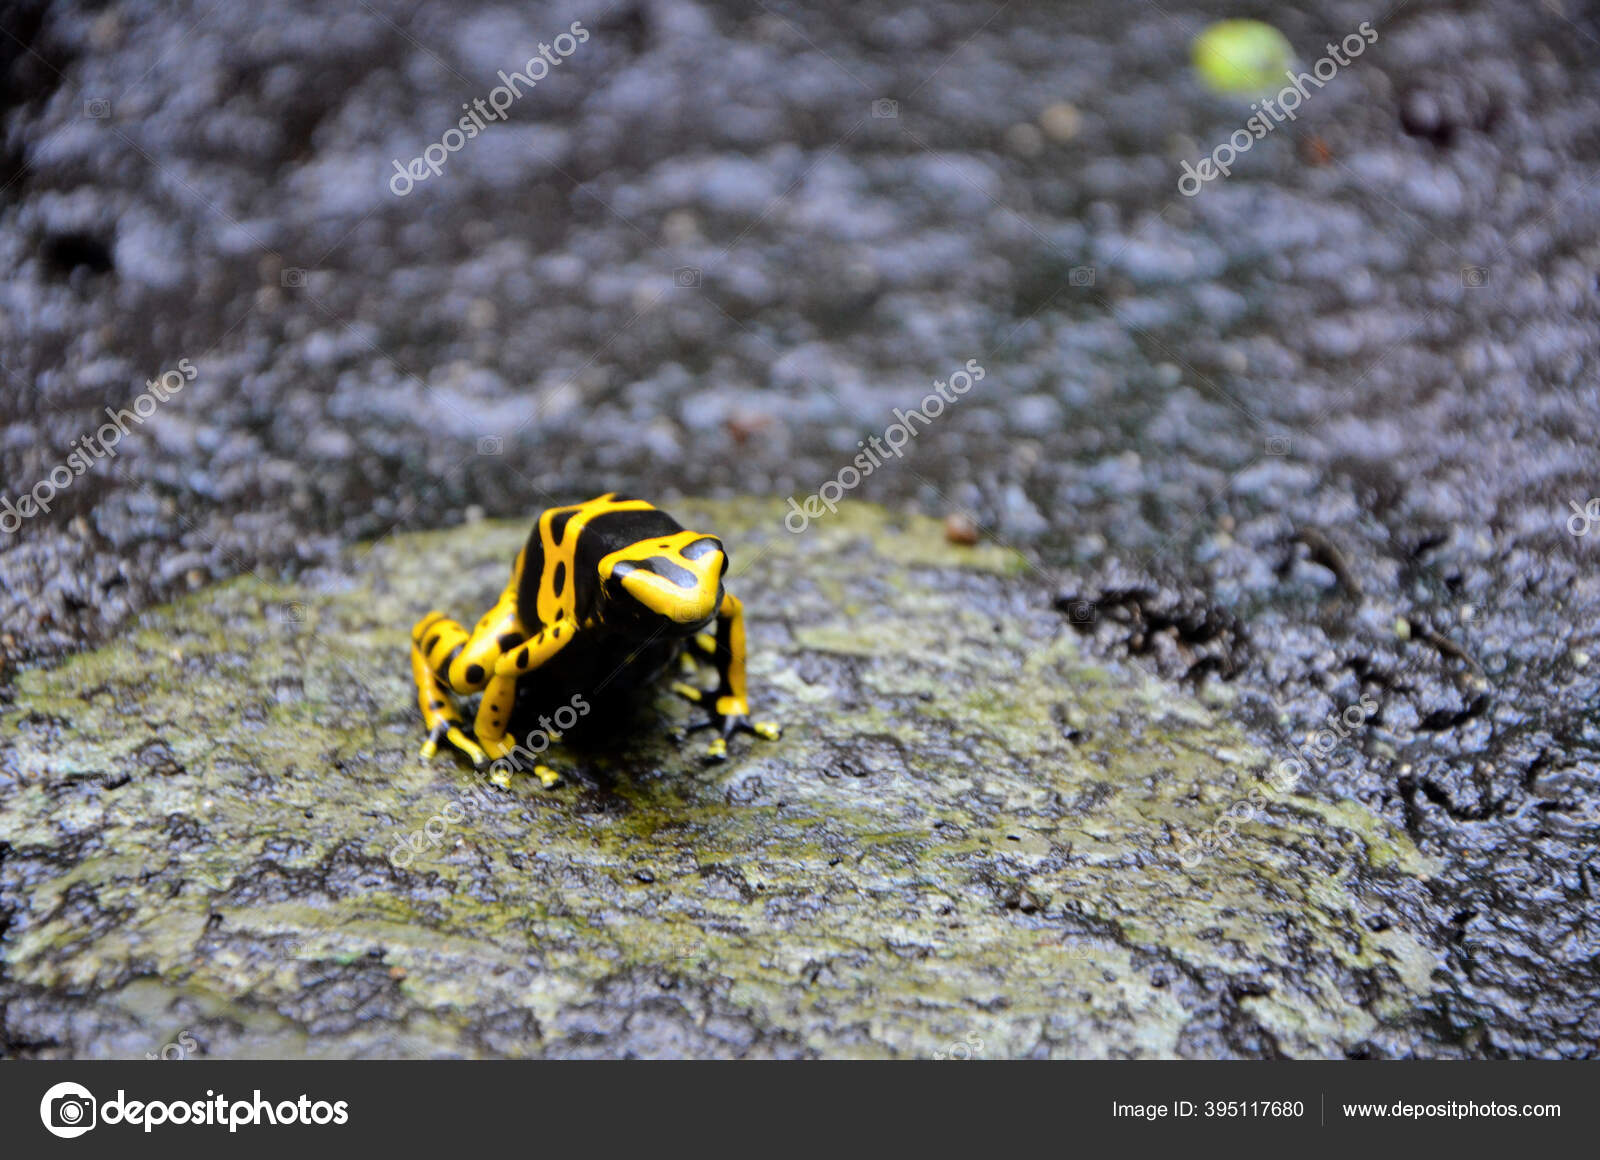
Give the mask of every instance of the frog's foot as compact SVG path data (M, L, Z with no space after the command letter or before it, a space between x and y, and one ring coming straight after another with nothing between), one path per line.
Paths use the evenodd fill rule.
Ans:
M750 720L746 703L741 698L725 695L716 698L709 707L710 715L707 720L690 727L689 732L707 728L714 728L721 734L709 743L705 755L709 761L721 761L727 759L728 739L739 733L750 733L768 740L778 740L781 736L781 728L777 723ZM674 692L695 704L705 706L715 696L711 692L677 681L671 686Z
M533 775L539 779L544 788L552 789L561 785L563 781L561 774L552 767L537 762L532 769ZM488 775L490 782L503 789L511 789L516 768L502 768L490 768Z
M495 737L480 737L484 759L475 763L480 772L487 772L490 782L502 788L510 788L514 774L524 769L515 755L518 748L514 735L505 733ZM532 767L531 771L546 789L558 787L563 781L562 775L555 769L537 761ZM552 742L560 742L561 735L552 731L548 735ZM528 755L524 749L523 758Z
M488 759L483 749L470 737L459 728L446 722L440 722L430 731L421 748L420 754L424 760L431 760L436 754L440 741L447 741L462 752L477 766L485 764Z

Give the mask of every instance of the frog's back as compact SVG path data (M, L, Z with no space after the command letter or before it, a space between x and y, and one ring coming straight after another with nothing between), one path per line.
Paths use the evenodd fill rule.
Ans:
M591 618L598 595L598 564L604 556L642 540L682 532L683 528L675 519L646 501L610 493L585 502L546 509L536 518L523 552L518 589L518 613L530 632L568 615L581 623Z

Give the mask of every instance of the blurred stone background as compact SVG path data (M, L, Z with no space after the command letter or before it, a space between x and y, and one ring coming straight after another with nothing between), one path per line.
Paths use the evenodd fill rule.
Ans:
M1595 444L1600 18L1575 0L1397 4L959 3L474 5L11 4L0 19L4 114L0 162L0 491L15 500L159 374L188 359L198 377L17 532L0 537L0 640L9 674L117 636L145 609L225 577L297 575L354 543L622 488L653 497L810 494L937 380L974 358L987 377L856 495L938 516L964 511L993 539L1031 553L1039 606L1055 604L1094 650L1193 689L1283 753L1363 694L1381 711L1304 789L1327 802L1352 798L1403 828L1444 867L1405 922L1430 931L1447 961L1409 1049L1438 1054L1588 1055L1600 1039L1596 544L1568 527L1600 486ZM1207 93L1187 68L1190 38L1227 15L1270 20L1308 64L1367 19L1380 40L1194 199L1178 195L1179 173L1245 123L1248 102ZM573 20L592 35L490 128L401 198L389 178Z

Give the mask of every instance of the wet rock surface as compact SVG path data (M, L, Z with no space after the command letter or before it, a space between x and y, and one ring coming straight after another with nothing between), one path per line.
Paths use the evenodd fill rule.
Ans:
M1180 162L1211 154L1249 111L1201 90L1186 70L1188 38L1217 13L1147 5L757 7L625 2L597 14L559 6L17 6L0 43L6 107L0 195L0 477L14 500L181 358L199 374L0 546L7 730L41 711L22 691L42 664L148 633L147 611L190 590L251 572L309 590L360 541L458 525L471 508L506 518L617 486L653 496L810 494L968 359L988 373L855 494L940 516L959 510L1033 563L1005 598L1079 636L1089 655L1131 665L1210 705L1275 757L1301 751L1333 715L1369 696L1379 709L1314 761L1299 796L1372 814L1406 834L1434 869L1378 890L1373 922L1409 932L1439 956L1408 1020L1281 1039L1317 1051L1588 1056L1600 1040L1596 535L1569 532L1596 480L1596 20L1587 11L1502 0L1377 19L1378 41L1192 200L1176 193ZM6 898L7 1052L91 1049L91 981L13 973L21 900ZM386 185L496 82L576 18L593 34L494 125L402 198ZM1271 11L1307 66L1372 12L1333 2ZM1153 1049L1268 1055L1272 1041L1201 1001L1212 1029ZM370 1035L399 1052L389 1021L351 1016L342 1042L310 1001L293 1034L356 1052ZM319 983L350 1010L391 1011L383 966ZM164 777L194 722L181 722L110 780ZM483 1051L509 1050L527 1016L481 1011ZM341 713L369 721L406 711L351 681ZM98 821L78 834L50 832L59 870L91 855ZM61 896L89 930L118 931L117 915L81 893ZM648 1006L649 986L629 975L607 992ZM139 734L107 719L100 745Z
M406 665L406 620L433 601L464 609L491 600L524 529L500 522L391 539L309 584L281 590L247 577L189 597L117 643L17 681L17 715L1 741L8 1038L30 1054L139 1055L188 1038L200 1054L1136 1056L1183 1054L1337 1055L1408 1037L1439 954L1395 907L1436 870L1400 829L1359 809L1281 794L1208 856L1187 837L1247 797L1270 760L1220 716L1132 668L1089 661L1004 548L950 548L935 520L891 518L861 503L799 537L783 530L779 503L688 506L684 518L723 531L735 553L734 584L752 612L753 682L759 710L787 724L778 743L741 739L729 763L708 766L672 734L696 714L666 691L641 703L625 735L547 753L569 784L549 793L526 774L501 790L456 761L421 762Z

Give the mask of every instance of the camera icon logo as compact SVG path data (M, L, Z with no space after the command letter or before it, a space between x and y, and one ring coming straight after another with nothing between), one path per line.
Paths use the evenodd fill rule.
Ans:
M968 1060L981 1058L985 1043L977 1034L969 1032L962 1041L954 1041L941 1050L933 1052L933 1058L939 1060L951 1059L958 1060Z
M97 1122L97 1100L84 1086L75 1083L63 1082L50 1087L41 1099L40 1116L46 1130L60 1138L75 1138L94 1128Z
M479 438L476 446L477 454L484 456L497 456L502 454L504 449L504 439L500 436L485 436Z
M702 284L702 272L700 268L686 266L673 269L673 285L678 288L699 288Z
M91 98L84 101L84 114L86 118L98 120L108 119L111 114L111 102L103 98Z
M307 272L304 268L287 267L282 270L280 275L281 285L286 288L304 288L307 283Z
M1083 624L1093 623L1097 615L1097 607L1095 603L1087 600L1073 600L1068 603L1067 608L1069 619L1072 623Z
M1092 287L1095 283L1096 268L1089 266L1081 266L1070 269L1068 280L1070 285L1076 287Z
M893 99L885 98L878 98L871 103L871 116L878 119L896 119L899 115L899 102Z
M1461 277L1463 287L1470 288L1480 288L1486 286L1488 277L1488 271L1485 267L1475 266L1467 266L1462 268Z
M1265 448L1265 453L1270 456L1287 456L1291 450L1291 440L1285 436L1270 436L1266 439Z

